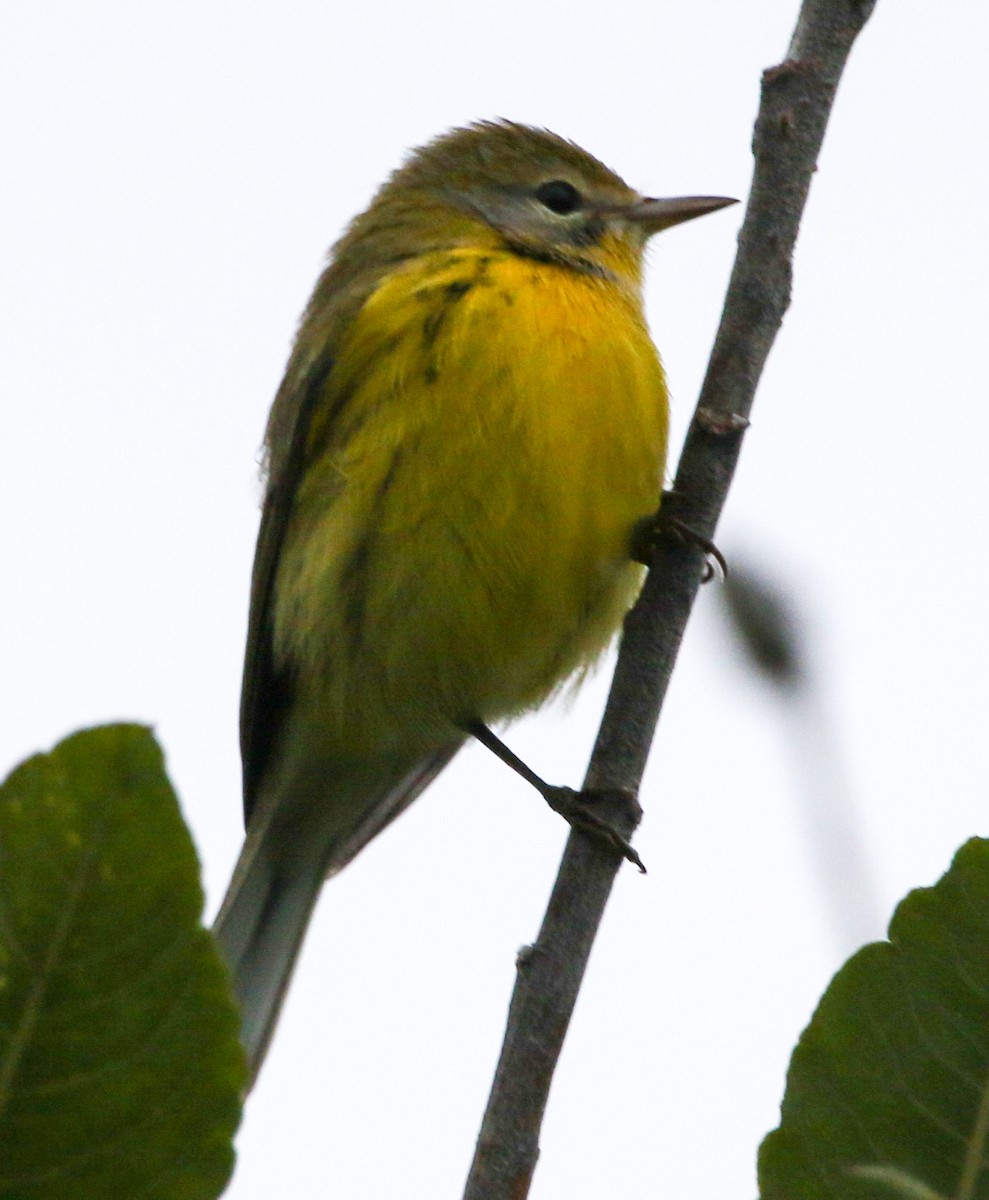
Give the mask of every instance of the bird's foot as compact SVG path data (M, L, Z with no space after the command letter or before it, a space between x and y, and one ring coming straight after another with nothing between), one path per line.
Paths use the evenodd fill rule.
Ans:
M702 583L710 581L716 574L715 563L723 579L728 576L728 567L725 557L714 542L703 535L687 523L662 508L656 513L639 520L633 528L630 551L632 559L648 567L654 562L660 540L665 536L673 536L683 543L691 543L702 549L707 557ZM666 497L672 493L663 493Z
M621 854L624 859L634 864L642 873L646 873L646 868L637 852L617 827L617 822L633 826L638 823L642 810L634 793L619 789L609 790L601 789L578 791L569 787L544 784L539 790L550 807L562 816L573 828L581 831L597 842ZM596 810L595 806L603 807L615 816L608 815Z
M619 852L623 858L637 866L643 874L647 870L628 840L619 830L618 824L633 830L642 816L642 810L634 793L619 789L610 790L600 789L577 791L568 787L549 784L534 772L480 720L464 722L462 728L493 753L540 793L552 809L564 817L573 828L580 830L599 843ZM605 811L594 811L591 805L596 805Z

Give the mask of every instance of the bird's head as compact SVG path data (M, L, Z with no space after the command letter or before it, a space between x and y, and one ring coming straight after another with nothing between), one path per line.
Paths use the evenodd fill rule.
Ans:
M393 262L434 250L477 245L506 248L525 256L588 272L639 282L643 247L652 234L735 202L723 197L646 198L628 186L621 178L582 148L548 131L506 121L477 123L445 134L416 151L383 185L367 210L357 218L336 248L336 256L357 255Z

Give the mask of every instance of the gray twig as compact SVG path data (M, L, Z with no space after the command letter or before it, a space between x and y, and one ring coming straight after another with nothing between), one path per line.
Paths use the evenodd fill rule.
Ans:
M871 14L875 0L804 0L785 61L763 73L761 104L754 131L754 175L725 306L704 383L664 513L711 539L730 485L759 377L789 302L792 252L835 92L853 42ZM569 838L538 940L520 956L504 1042L463 1200L525 1200L538 1157L538 1138L547 1094L599 922L622 859L575 831ZM706 564L701 544L672 536L661 539L640 599L626 619L615 676L585 782L591 790L637 791L681 638Z

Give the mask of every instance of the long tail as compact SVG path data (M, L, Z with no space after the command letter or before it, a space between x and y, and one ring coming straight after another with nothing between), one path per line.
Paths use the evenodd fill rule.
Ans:
M249 1064L252 1085L265 1056L301 945L325 875L324 864L313 855L296 855L291 869L282 857L270 824L256 836L248 834L213 930L231 972L234 992L241 1010L241 1036Z
M231 972L234 991L241 1009L241 1036L248 1059L252 1086L264 1060L302 943L324 879L344 866L365 844L410 804L447 763L459 747L459 743L445 747L411 769L394 770L371 777L363 772L359 780L333 780L331 795L324 795L291 822L282 818L285 805L258 806L252 818L244 844L212 931ZM341 831L332 814L360 812L359 820ZM346 786L347 798L342 803L337 786Z

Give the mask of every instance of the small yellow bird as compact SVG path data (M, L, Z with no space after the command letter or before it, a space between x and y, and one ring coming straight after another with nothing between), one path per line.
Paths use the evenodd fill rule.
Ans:
M469 733L534 707L594 660L611 641L640 586L642 571L629 557L633 527L659 507L669 421L665 378L642 311L642 258L649 235L733 202L721 197L645 199L584 150L547 131L508 122L483 122L446 134L413 153L339 239L307 308L266 429L267 486L254 568L241 716L247 838L215 927L243 1011L242 1037L256 1075L321 885L407 806L455 754Z

